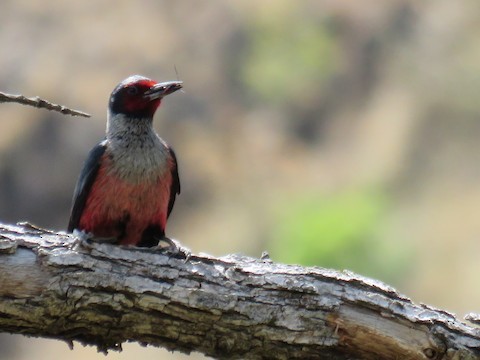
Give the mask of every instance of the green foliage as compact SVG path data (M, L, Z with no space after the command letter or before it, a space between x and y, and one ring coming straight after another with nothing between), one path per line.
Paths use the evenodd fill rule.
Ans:
M279 7L274 11L268 12L262 16L258 15L252 18L248 40L247 57L243 65L243 80L255 96L263 101L282 102L288 99L292 101L297 100L322 87L327 79L332 75L339 64L334 34L327 21L319 21L318 17L313 17L308 14L296 12L292 9Z
M385 281L398 282L406 272L406 261L410 254L404 244L392 243L379 238L377 234L384 220L384 215L387 209L387 200L383 192L366 189L358 191L350 191L334 195L324 196L312 196L286 200L284 204L279 206L281 211L276 222L277 226L273 238L275 242L272 246L272 257L277 261L289 263L299 263L303 265L316 265L324 267L340 269L348 269L367 276L371 276Z

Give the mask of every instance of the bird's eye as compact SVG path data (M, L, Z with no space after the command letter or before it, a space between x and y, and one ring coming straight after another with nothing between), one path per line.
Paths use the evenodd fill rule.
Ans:
M132 86L127 88L127 93L130 95L134 95L138 94L138 88L136 86Z

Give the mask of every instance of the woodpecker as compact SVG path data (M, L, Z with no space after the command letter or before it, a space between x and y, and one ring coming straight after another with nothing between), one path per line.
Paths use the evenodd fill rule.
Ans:
M106 131L106 138L95 146L90 152L78 179L74 192L68 231L82 234L93 240L140 247L153 247L163 240L172 241L165 237L166 224L173 207L176 197L180 192L180 185L177 162L174 151L153 129L153 117L163 98L181 89L183 85L182 81L157 82L139 75L129 77L118 84L110 95Z

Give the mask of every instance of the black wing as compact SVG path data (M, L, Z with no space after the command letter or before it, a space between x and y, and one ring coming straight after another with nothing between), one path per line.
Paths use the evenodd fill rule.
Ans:
M180 192L181 188L180 187L180 183L178 171L178 166L176 156L173 150L174 149L169 148L169 151L172 158L173 164L171 171L172 173L172 182L170 190L170 196L168 208L167 217L169 216L173 208L176 199L176 195L181 193Z
M106 149L106 139L95 146L90 152L81 172L74 191L72 208L68 228L68 232L73 232L74 229L78 228L81 217L90 191L93 183L97 175L100 164L100 160Z

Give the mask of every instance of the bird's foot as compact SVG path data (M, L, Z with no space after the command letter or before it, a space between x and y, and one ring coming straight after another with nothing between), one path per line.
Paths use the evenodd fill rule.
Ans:
M178 256L184 258L186 262L190 258L191 254L190 249L182 246L177 240L169 238L165 236L158 239L159 241L158 245L148 249L152 251L164 253L168 255L174 256Z
M73 250L80 246L88 249L92 249L92 244L95 243L103 244L107 243L108 244L112 244L117 243L118 239L114 237L97 237L93 234L82 230L74 229L73 234L76 238L72 246Z

